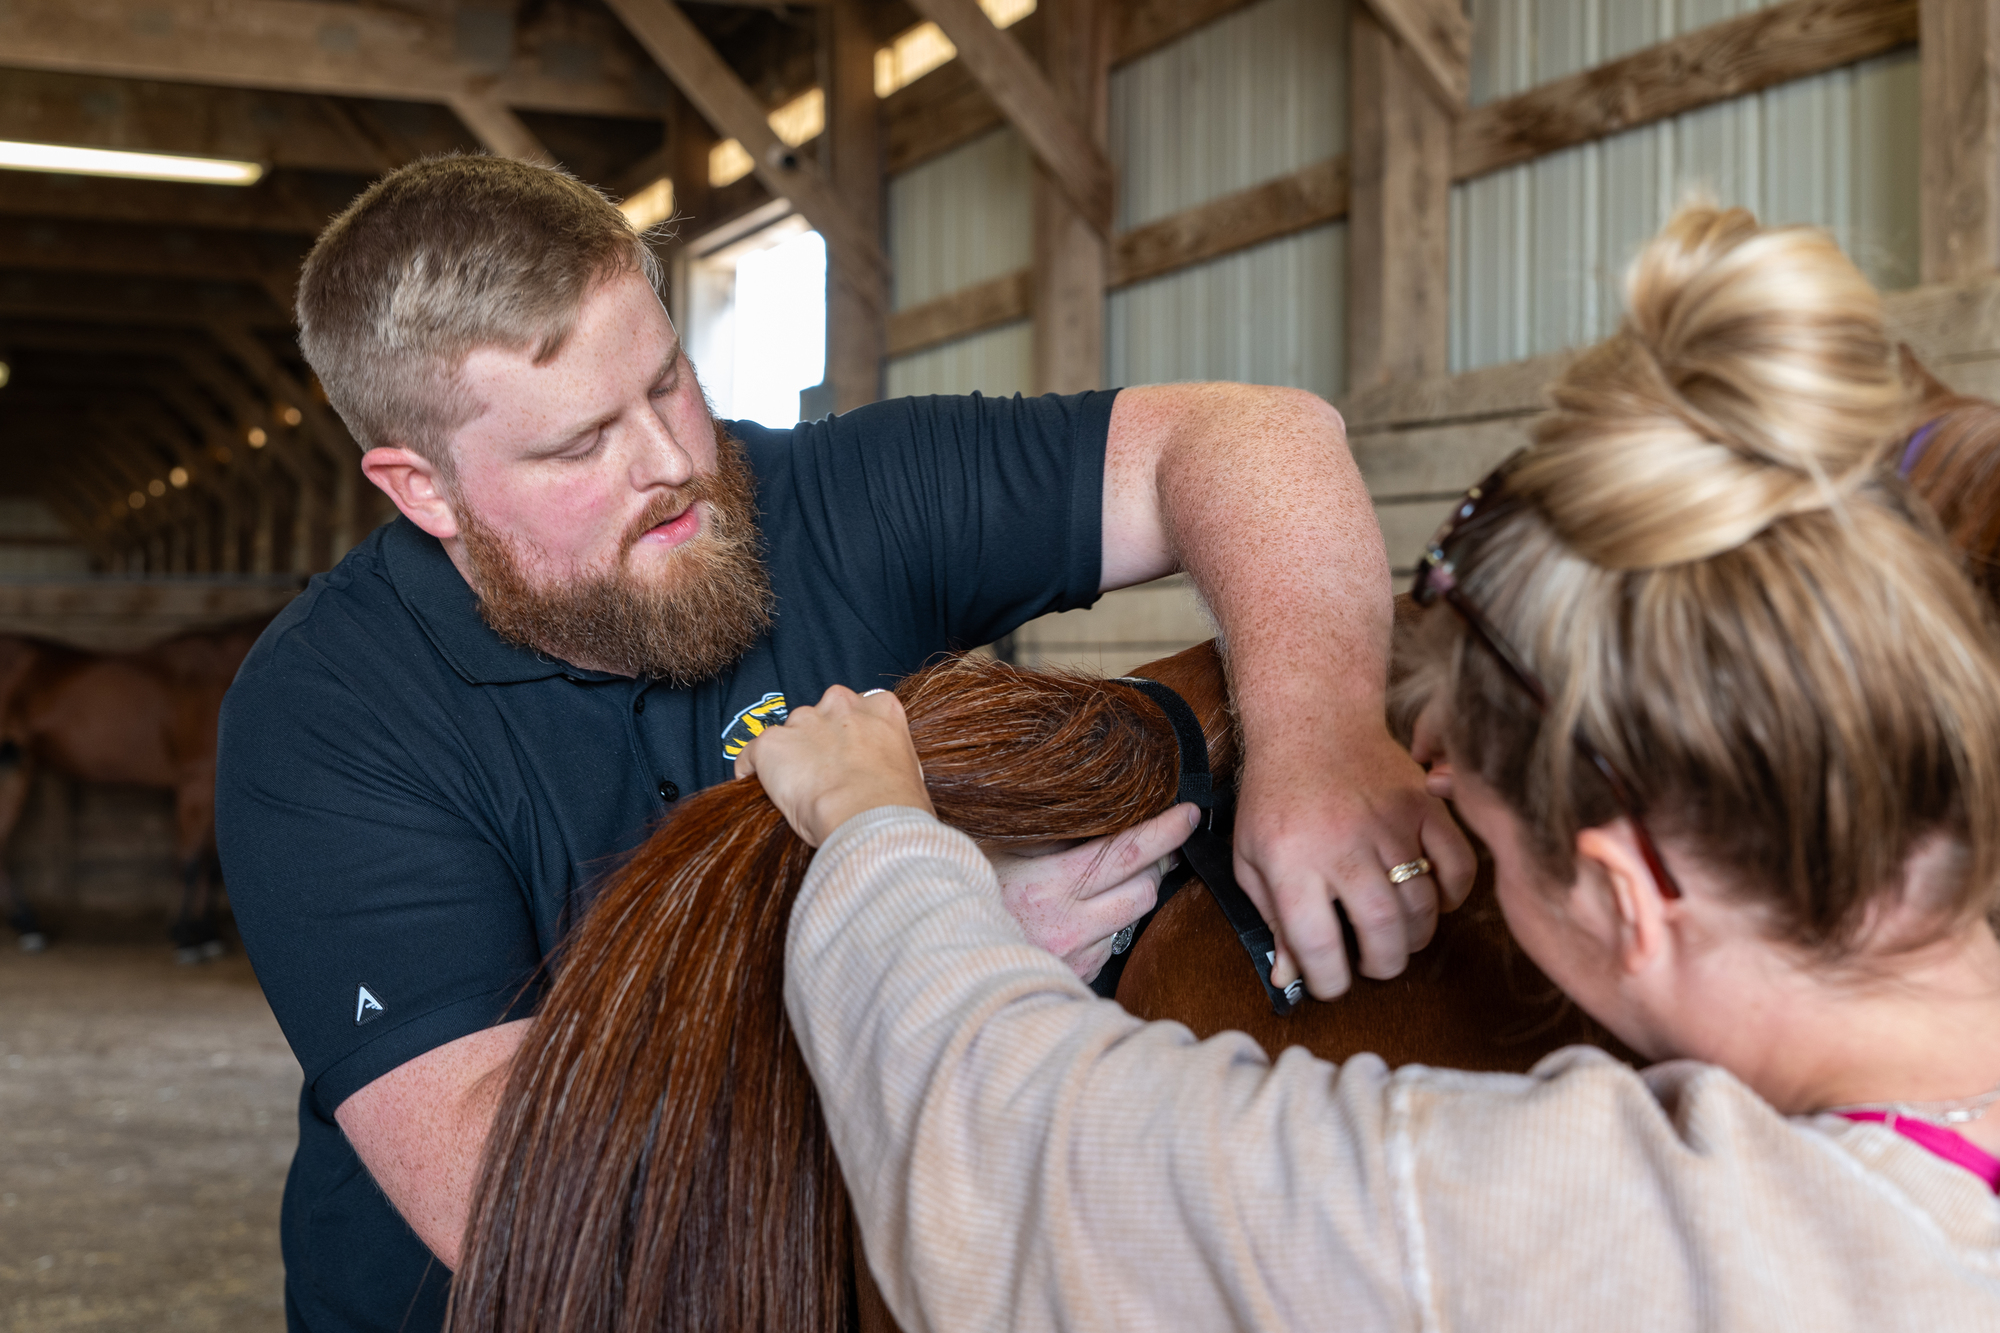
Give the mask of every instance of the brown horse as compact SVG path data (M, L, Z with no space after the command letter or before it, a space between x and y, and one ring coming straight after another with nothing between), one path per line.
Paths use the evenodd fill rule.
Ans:
M669 1328L887 1328L886 1315L856 1254L840 1176L782 1008L784 922L810 857L754 783L730 783L693 797L603 890L555 960L555 979L502 1095L453 1292L452 1330L610 1330ZM1274 1049L1297 1043L1338 1058L1360 1050L1471 1067L1525 1069L1543 1054L1591 1032L1560 1006L1491 915L1454 917L1435 946L1449 960L1359 988L1358 997L1274 1018L1245 953L1197 884L1176 895L1136 944L1118 996L1143 1017L1177 1017L1202 1033L1239 1026ZM917 674L899 688L939 817L989 843L1038 843L1120 830L1174 803L1179 776L1177 740L1162 707L1135 688L1111 682L958 662ZM1237 747L1218 658L1205 644L1139 672L1174 689L1195 709L1219 783L1231 783Z
M175 797L176 859L182 882L182 900L170 935L183 962L216 956L222 947L211 909L217 868L213 821L217 720L223 694L263 626L262 620L213 631L184 634L140 652L110 655L94 654L34 639L0 635L0 849L4 849L18 821L35 773L42 770L85 782L129 784L169 790ZM0 865L0 894L23 949L37 952L48 937L4 867Z

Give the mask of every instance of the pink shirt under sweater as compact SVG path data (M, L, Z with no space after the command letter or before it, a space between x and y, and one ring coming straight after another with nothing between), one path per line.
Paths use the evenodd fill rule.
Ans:
M1971 1171L1996 1192L2000 1194L2000 1160L1977 1146L1955 1131L1923 1121L1900 1117L1881 1111L1839 1112L1844 1119L1860 1122L1885 1123L1890 1129L1947 1161Z

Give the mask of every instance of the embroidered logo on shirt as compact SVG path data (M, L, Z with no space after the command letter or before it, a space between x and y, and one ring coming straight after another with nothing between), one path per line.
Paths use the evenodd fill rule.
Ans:
M725 759L733 761L752 740L768 728L783 724L788 713L788 706L783 693L774 691L765 694L756 702L739 711L721 735Z
M385 1007L366 985L358 986L355 1014L355 1022L357 1026L364 1025L380 1017L385 1011Z

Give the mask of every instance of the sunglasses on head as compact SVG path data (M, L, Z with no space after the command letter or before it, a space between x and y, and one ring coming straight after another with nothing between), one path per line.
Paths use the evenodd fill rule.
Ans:
M1484 520L1490 520L1499 510L1507 475L1526 450L1516 452L1467 492L1426 547L1418 563L1411 591L1412 600L1425 609L1442 600L1454 609L1541 712L1546 713L1550 696L1542 682L1457 582L1456 558L1465 537ZM1641 808L1629 785L1607 757L1579 732L1573 738L1579 752L1605 780L1614 800L1631 823L1641 855L1665 898L1684 896L1643 821Z

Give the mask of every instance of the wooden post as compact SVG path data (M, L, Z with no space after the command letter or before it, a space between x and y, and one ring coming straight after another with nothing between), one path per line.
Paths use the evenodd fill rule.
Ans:
M317 567L313 559L313 533L316 523L318 506L313 486L302 478L297 488L292 514L291 549L288 564L290 572L305 574L316 572Z
M2000 0L1920 0L1921 163L1920 216L1921 243L1920 280L1926 284L1958 281L1991 271L2000 263Z
M1449 216L1452 155L1452 113L1432 94L1410 51L1367 10L1356 5L1350 9L1351 185L1348 243L1348 394L1395 380L1447 373L1449 348Z
M878 44L863 0L834 0L822 10L827 64L828 169L833 189L861 229L882 240L883 185L880 103L874 92L874 54ZM828 248L825 381L832 389L834 411L844 412L876 400L881 394L890 294L882 271L858 266Z
M1103 386L1105 298L1110 256L1105 237L1038 161L1033 180L1033 374L1036 393L1072 393ZM1045 65L1062 112L1085 129L1091 143L1102 150L1108 134L1108 12L1100 0L1044 0Z
M275 467L268 465L261 467L256 494L257 505L250 551L250 572L259 575L273 574L275 568L274 553L276 513L276 500L274 491L277 480Z

